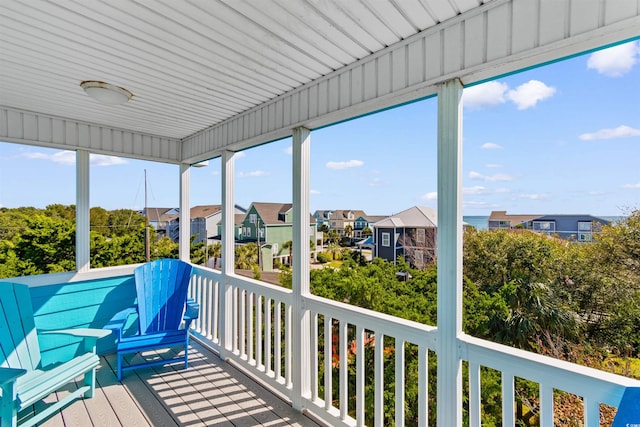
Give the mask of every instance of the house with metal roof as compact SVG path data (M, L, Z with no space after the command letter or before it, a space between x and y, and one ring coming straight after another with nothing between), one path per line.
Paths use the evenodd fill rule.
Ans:
M421 268L436 261L437 213L434 209L424 206L414 206L377 222L373 224L375 248L374 256L388 260L395 263L399 257L403 257L412 267Z

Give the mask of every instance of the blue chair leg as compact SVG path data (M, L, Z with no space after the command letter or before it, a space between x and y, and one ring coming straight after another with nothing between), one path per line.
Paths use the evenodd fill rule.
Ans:
M122 354L119 352L117 352L117 377L118 381L122 381Z

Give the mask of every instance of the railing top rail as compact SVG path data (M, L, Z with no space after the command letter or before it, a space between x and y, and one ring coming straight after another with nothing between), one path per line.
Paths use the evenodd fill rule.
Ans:
M462 334L459 338L461 359L511 374L518 377L533 381L545 386L593 399L612 406L618 406L623 393L626 387L640 387L640 381L634 379L538 354Z
M362 325L367 329L382 333L386 335L414 343L420 343L426 341L429 348L435 351L437 347L436 335L438 331L436 327L370 310L344 303L313 295L309 295L304 298L304 304L311 310L322 315L327 315L354 325Z

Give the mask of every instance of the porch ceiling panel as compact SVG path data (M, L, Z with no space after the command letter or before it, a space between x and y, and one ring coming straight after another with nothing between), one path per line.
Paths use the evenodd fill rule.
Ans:
M292 128L301 125L313 128L434 94L436 83L458 76L466 84L638 35L640 0L373 0L353 1L331 0L202 0L182 1L160 0L2 0L0 8L0 138L13 141L170 161L195 162L218 154L223 148L239 149L289 135ZM104 106L88 98L78 84L84 80L102 80L131 90L136 96L124 106ZM65 132L25 129L35 121L44 130L46 121L67 126ZM94 136L88 141L83 139L86 134ZM141 146L130 146L144 140Z

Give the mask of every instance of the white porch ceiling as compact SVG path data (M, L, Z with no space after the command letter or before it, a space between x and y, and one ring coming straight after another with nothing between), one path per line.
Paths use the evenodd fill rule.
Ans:
M468 84L521 68L639 36L640 0L204 0L182 1L165 0L113 1L81 0L1 0L0 5L0 140L28 143L176 162L202 160L226 148L238 149L289 135L294 126L316 127L436 93L437 83L456 77ZM102 80L134 91L135 98L125 106L104 106L87 97L78 84L84 80Z

